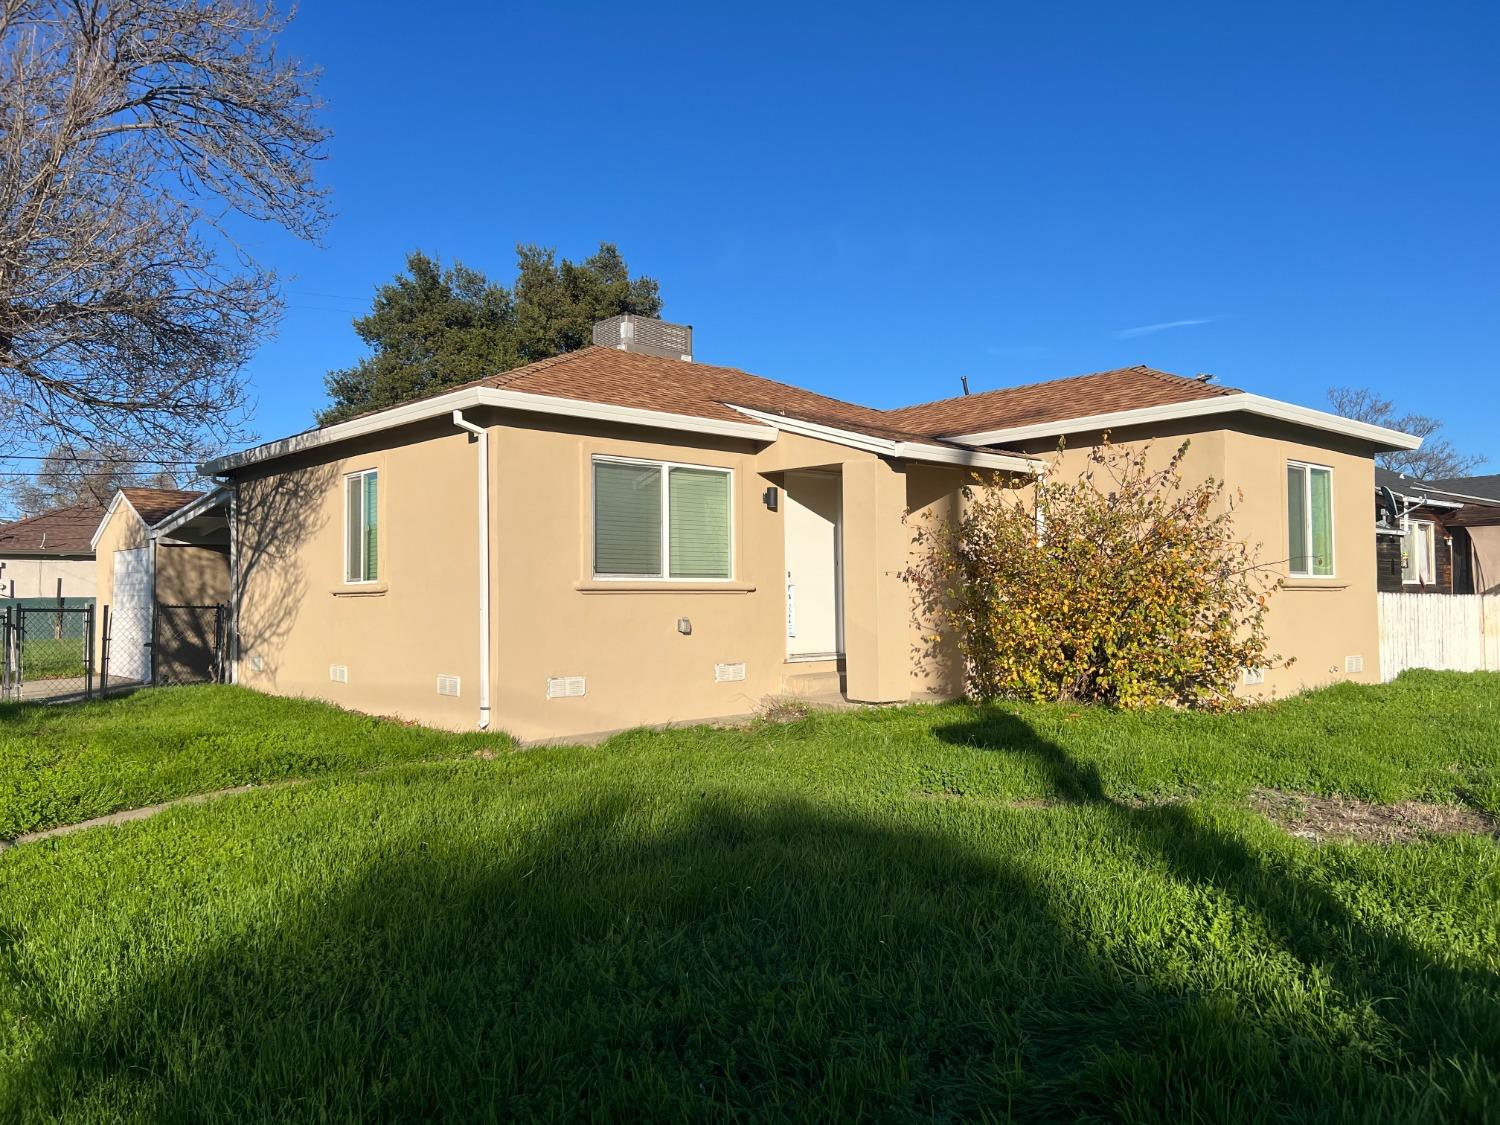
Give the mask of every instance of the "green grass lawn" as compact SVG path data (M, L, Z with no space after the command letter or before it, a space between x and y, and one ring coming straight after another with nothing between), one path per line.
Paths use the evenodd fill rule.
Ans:
M27 682L68 678L82 679L85 674L85 641L80 638L56 638L46 636L28 639L22 652L21 662L24 678Z
M118 699L58 707L44 704L0 704L0 840L30 831L182 796L247 784L300 779L414 759L452 757L504 742L493 737L458 736L364 716L315 703L273 698L238 688L206 686L148 690Z
M1500 1105L1500 842L1479 834L1391 846L1307 843L1273 826L1244 804L1252 787L1271 786L1389 801L1414 797L1500 808L1500 676L1417 673L1380 688L1343 687L1237 716L1123 715L1056 707L919 707L824 716L748 729L628 733L600 746L470 756L498 740L438 735L225 688L177 689L69 709L0 710L0 813L13 825L40 823L30 777L101 778L97 793L76 785L71 807L97 810L127 793L157 797L246 780L322 774L312 783L172 810L148 821L19 847L0 855L0 1120L222 1120L476 1118L1090 1118L1098 1120L1493 1120ZM38 740L51 748L34 770L10 760Z

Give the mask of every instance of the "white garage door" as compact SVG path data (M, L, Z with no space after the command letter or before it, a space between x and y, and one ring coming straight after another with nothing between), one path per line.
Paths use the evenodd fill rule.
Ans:
M151 614L153 591L151 560L149 547L115 551L113 569L113 604L110 608L111 618L111 645L109 674L112 679L129 680L143 682L149 680L149 643L151 639Z

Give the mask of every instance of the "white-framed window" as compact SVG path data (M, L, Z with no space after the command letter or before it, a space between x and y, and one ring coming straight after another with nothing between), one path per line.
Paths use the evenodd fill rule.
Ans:
M1334 575L1334 528L1331 467L1292 461L1287 466L1288 551L1289 571L1293 576L1330 577Z
M345 563L344 572L345 582L351 584L378 582L380 575L379 553L378 486L378 470L371 469L348 475L344 478L345 508Z
M598 456L593 459L593 573L600 579L727 580L732 577L732 513L733 475L730 469L678 463Z
M1435 526L1432 521L1407 519L1402 522L1406 533L1402 540L1402 579L1405 584L1431 585L1435 580L1436 573L1435 558Z

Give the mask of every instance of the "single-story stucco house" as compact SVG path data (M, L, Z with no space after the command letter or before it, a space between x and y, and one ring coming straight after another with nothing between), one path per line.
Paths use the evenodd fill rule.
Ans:
M0 526L0 599L30 599L47 598L80 599L95 597L95 556L90 540L103 511L96 505L74 505L51 510Z
M356 709L454 728L491 727L533 740L748 713L769 695L842 693L851 700L881 702L960 692L953 667L927 654L904 573L912 557L912 517L951 510L975 468L1023 480L1061 459L1062 472L1107 430L1116 444L1154 442L1164 458L1190 436L1189 476L1222 478L1243 494L1238 526L1286 580L1270 611L1271 648L1297 663L1248 673L1245 691L1286 693L1336 680L1377 680L1376 573L1369 512L1375 452L1418 444L1405 434L1140 366L882 412L732 369L691 362L691 329L634 316L597 325L594 346L215 460L202 468L225 483L218 511L228 517L235 622L231 668L237 682L268 692L319 697Z

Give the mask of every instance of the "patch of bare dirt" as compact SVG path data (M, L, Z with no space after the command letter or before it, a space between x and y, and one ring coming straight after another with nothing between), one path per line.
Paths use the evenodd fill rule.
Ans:
M1500 835L1500 821L1480 810L1467 806L1408 801L1391 804L1374 804L1343 796L1327 797L1259 788L1251 793L1251 806L1294 836L1318 842L1331 840L1382 843L1404 843L1442 835L1477 834Z

